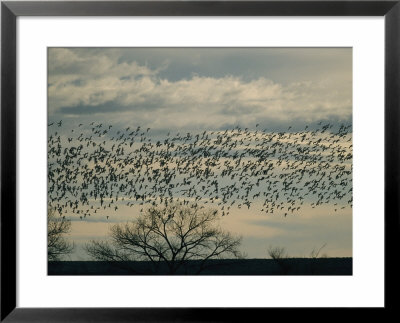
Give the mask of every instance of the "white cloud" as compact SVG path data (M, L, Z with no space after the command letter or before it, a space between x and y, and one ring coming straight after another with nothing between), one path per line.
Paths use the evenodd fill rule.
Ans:
M71 114L81 114L80 107L90 108L90 113L125 112L121 115L124 119L128 113L153 128L167 124L174 127L206 124L210 126L228 123L239 123L244 124L261 120L284 122L301 119L308 122L329 118L348 119L352 112L351 81L339 84L335 79L326 79L318 81L303 80L285 85L277 83L267 78L261 77L251 80L245 80L239 76L207 77L194 75L189 78L173 81L160 77L158 73L167 66L154 69L140 65L136 61L119 63L118 56L113 57L102 55L81 55L69 49L51 49L49 57L49 103L50 113L60 111Z

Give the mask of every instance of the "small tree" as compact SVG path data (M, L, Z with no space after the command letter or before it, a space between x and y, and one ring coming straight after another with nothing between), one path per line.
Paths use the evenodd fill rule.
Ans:
M65 239L64 235L70 232L71 226L71 222L63 217L57 218L55 214L54 210L49 208L47 217L48 223L48 261L54 261L61 260L64 256L72 252L74 248L74 245L70 243Z
M310 253L310 257L312 260L310 264L310 270L309 268L310 273L315 274L318 270L318 259L321 258L327 258L327 256L326 254L322 254L320 257L321 250L326 247L327 243L324 243L319 249L313 248L313 249Z
M150 261L154 272L158 270L161 264L165 264L170 274L174 274L183 267L187 268L189 260L196 260L196 275L209 265L209 260L230 257L237 258L241 256L238 248L242 239L224 231L217 225L218 213L214 210L200 209L196 204L185 206L178 203L164 207L152 207L140 215L137 219L130 223L114 225L110 230L111 242L103 241L92 241L86 245L86 250L95 260L108 261Z
M288 258L288 255L284 247L274 247L270 246L268 249L268 253L271 258L275 260L283 259Z
M286 275L287 275L292 268L291 264L288 261L289 256L284 247L274 247L270 246L268 250L268 253L271 258L272 259L277 263L280 269L280 273Z
M320 253L322 249L326 247L327 243L324 243L319 249L313 248L313 249L310 254L310 258L317 259L315 258L319 258ZM327 254L322 254L320 258L327 258Z

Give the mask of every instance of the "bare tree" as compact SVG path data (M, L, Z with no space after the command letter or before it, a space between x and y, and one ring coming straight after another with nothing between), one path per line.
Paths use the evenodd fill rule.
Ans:
M313 249L310 254L310 258L311 258L315 259L319 257L321 250L326 247L327 243L324 243L319 249L313 248ZM327 254L323 254L322 253L321 258L327 258Z
M311 274L315 274L318 270L318 263L319 265L318 259L321 258L327 258L327 254L325 254L325 253L320 256L321 250L326 247L327 243L325 243L318 249L317 249L314 247L312 251L310 253L310 257L312 261L311 261L310 265L309 270Z
M47 217L48 223L48 261L54 261L61 260L64 256L72 252L74 248L73 244L68 242L65 238L64 235L70 232L71 226L71 222L63 217L57 217L53 209L49 208Z
M288 260L289 257L287 252L285 248L283 247L274 247L270 246L268 250L268 253L271 258L277 263L280 269L281 274L287 275L292 268L292 267Z
M268 253L271 258L275 260L283 259L288 258L288 255L284 247L274 247L270 246L268 249Z
M165 207L152 207L143 213L139 215L137 219L130 223L114 225L110 230L111 241L92 241L86 245L86 250L94 260L109 261L150 261L153 266L153 270L157 271L162 265L167 267L169 274L175 274L179 269L187 268L189 260L196 260L196 275L204 270L209 264L209 259L236 258L242 257L238 249L242 239L224 231L218 225L218 212L210 209L200 209L196 204L188 205L173 204Z

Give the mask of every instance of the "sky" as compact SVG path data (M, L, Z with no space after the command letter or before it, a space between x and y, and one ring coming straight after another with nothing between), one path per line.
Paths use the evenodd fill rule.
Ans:
M56 130L64 145L68 145L67 138L79 128L82 133L91 131L91 123L112 125L114 130L101 139L112 140L111 136L128 127L132 128L152 129L145 135L153 141L164 139L167 133L221 133L236 127L247 128L252 135L263 129L267 132L279 132L310 131L319 127L320 123L341 124L352 124L352 50L348 48L48 48L48 108L49 138ZM352 209L348 207L334 211L332 205L311 206L308 200L298 215L285 217L281 215L268 215L249 210L235 209L221 220L221 227L243 237L242 250L251 258L267 258L268 246L283 246L294 256L308 256L312 250L326 244L323 250L328 256L352 256ZM77 247L75 252L70 256L71 260L83 260L87 257L81 247L91 239L105 239L110 225L134 219L139 211L139 206L127 207L120 205L118 211L107 219L105 211L81 220L76 214L66 213L72 224L72 230L68 237ZM351 153L351 147L343 141L347 151ZM62 119L62 125L56 125ZM351 161L345 167L351 167Z

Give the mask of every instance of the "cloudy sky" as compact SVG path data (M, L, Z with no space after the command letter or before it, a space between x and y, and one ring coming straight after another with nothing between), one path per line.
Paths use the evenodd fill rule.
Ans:
M347 48L48 48L48 105L49 123L63 121L62 127L57 129L60 134L68 133L80 124L87 125L92 122L111 124L117 129L127 127L150 127L154 136L173 131L189 131L194 132L229 129L238 126L253 129L258 125L271 131L285 131L289 128L301 130L307 125L311 128L320 121L351 124L352 116L352 50ZM298 217L261 216L238 210L223 219L222 224L228 230L243 235L243 249L250 258L267 258L266 251L270 245L285 246L291 255L303 256L326 243L325 252L330 256L352 256L352 213L350 207L334 214L330 208L323 206L319 208L308 208ZM109 225L132 218L132 209L121 207L118 215L106 221L104 216L82 221L73 217L70 239L75 241L78 247L71 259L85 259L80 246L89 240L105 238Z
M252 128L257 123L273 128L324 120L350 120L352 111L352 53L350 48L306 49L272 48L212 48L165 49L149 48L100 49L96 48L82 49L50 48L48 86L50 119L67 118L71 120L97 118L117 123L146 125L152 128L173 128L208 129L230 127L238 124Z

